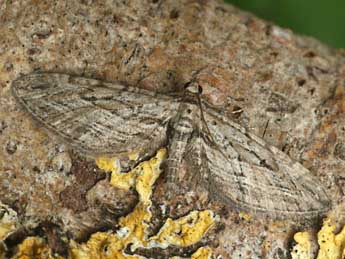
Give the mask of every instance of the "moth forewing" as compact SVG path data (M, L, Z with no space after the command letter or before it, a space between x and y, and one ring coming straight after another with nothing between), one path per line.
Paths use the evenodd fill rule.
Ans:
M12 90L14 95L29 113L44 126L60 136L69 144L87 155L96 156L107 154L124 154L136 151L142 153L151 153L151 149L157 149L165 143L167 122L177 111L179 104L168 96L158 97L153 93L137 88L124 86L117 83L105 83L98 80L71 76L71 75L51 73L38 73L21 77L12 83Z

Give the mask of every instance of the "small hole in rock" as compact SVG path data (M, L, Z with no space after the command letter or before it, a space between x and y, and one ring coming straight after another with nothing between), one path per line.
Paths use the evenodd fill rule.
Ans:
M177 19L179 16L179 12L175 9L171 11L169 16L171 20L172 19Z
M299 79L297 82L299 86L303 86L306 82L306 80L304 79Z

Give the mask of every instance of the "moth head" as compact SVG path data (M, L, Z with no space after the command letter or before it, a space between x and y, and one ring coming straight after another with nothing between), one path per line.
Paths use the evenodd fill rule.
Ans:
M202 88L197 82L193 81L190 82L185 85L185 91L189 92L190 93L199 95L201 94L203 89Z

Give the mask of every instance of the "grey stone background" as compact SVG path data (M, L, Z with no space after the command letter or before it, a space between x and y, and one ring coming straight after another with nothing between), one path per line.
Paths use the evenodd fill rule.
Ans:
M101 229L110 228L116 223L116 218L130 211L136 201L135 194L111 189L106 179L93 179L94 166L71 152L67 146L36 124L16 103L10 92L11 81L19 76L35 71L51 71L82 75L112 81L123 81L130 85L162 92L179 91L193 76L196 71L200 71L197 77L198 82L203 88L203 97L213 104L222 107L232 119L288 154L292 158L299 161L323 182L329 191L334 208L328 215L342 226L344 219L340 212L344 201L345 183L345 53L330 48L313 39L295 35L289 30L278 27L216 0L95 1L91 0L69 1L0 1L0 201L15 210L21 226L12 237L12 241L33 233L45 222L50 222L45 235L55 229L77 240L84 240L90 234ZM320 228L320 221L306 222L274 221L267 218L254 218L249 221L242 219L235 210L221 214L223 227L208 237L210 244L222 258L287 258L293 234L299 230ZM69 193L77 199L68 204L61 193ZM70 186L77 186L72 191Z

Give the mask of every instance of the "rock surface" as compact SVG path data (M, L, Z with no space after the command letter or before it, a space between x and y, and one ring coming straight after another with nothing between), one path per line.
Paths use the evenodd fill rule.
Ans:
M16 211L21 227L7 238L7 246L12 247L26 236L36 234L48 236L58 232L77 240L84 240L92 233L102 229L110 229L120 215L127 213L137 201L135 193L114 190L101 179L82 178L80 174L91 175L97 169L93 163L73 154L67 145L37 125L16 103L10 92L10 83L19 76L35 71L50 71L81 75L112 81L122 81L130 85L162 92L180 91L194 77L203 89L203 97L213 104L221 107L232 119L302 163L327 186L335 208L328 215L344 225L344 218L339 213L345 194L345 56L342 52L330 48L315 40L300 36L218 1L212 0L95 1L91 0L69 1L0 1L0 201ZM221 215L223 228L216 234L212 234L215 255L224 258L284 258L288 255L292 236L303 224L315 229L319 226L317 222L304 222L274 221L255 217L247 220L234 211L228 211ZM69 194L79 198L75 201L65 199Z

